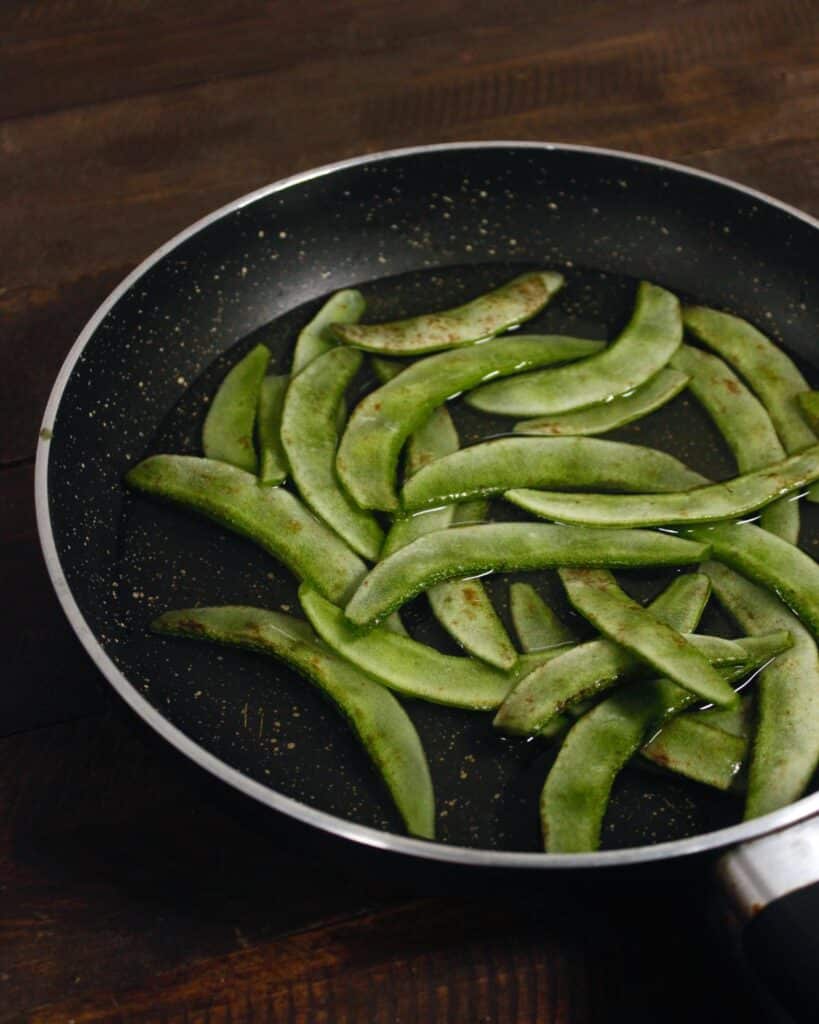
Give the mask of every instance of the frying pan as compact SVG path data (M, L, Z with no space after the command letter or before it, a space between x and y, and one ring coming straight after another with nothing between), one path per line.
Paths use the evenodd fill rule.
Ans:
M604 338L626 320L637 279L650 279L689 299L737 311L780 341L812 376L819 361L819 268L815 259L819 223L804 214L748 188L667 162L587 147L498 142L422 147L362 157L294 176L249 194L195 223L150 256L109 296L84 329L60 370L45 413L36 469L36 504L41 542L54 588L77 635L115 690L148 725L198 765L261 804L335 836L419 859L522 873L642 865L728 848L717 867L747 925L745 950L784 988L791 1005L813 1015L816 948L811 911L819 906L819 792L759 819L739 824L738 802L660 775L625 771L614 792L600 853L548 855L538 851L536 800L551 755L533 745L494 737L485 716L416 704L409 709L429 753L441 816L439 843L405 837L368 763L332 710L286 668L256 656L151 637L145 624L162 609L200 604L243 603L298 609L294 579L246 542L190 516L127 494L121 482L128 467L152 451L196 451L206 399L235 358L260 339L269 343L283 372L294 334L332 290L360 285L368 298L368 317L379 319L450 306L531 266L564 268L568 288L533 327ZM622 433L627 440L645 437L715 476L731 475L731 462L709 422L683 396L666 411ZM441 643L420 600L408 609L409 628L420 638ZM648 597L663 580L646 572L633 581L634 592ZM469 438L476 425L463 413L462 435ZM546 576L541 584L558 603L559 591ZM504 588L492 581L502 607Z

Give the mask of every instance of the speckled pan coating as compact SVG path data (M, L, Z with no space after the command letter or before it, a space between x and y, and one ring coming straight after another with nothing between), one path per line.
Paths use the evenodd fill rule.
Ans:
M432 148L368 157L286 181L238 201L168 244L128 278L92 319L61 371L45 415L37 467L38 515L46 561L65 610L87 649L120 695L156 730L197 763L261 803L358 842L465 864L541 868L631 863L685 854L762 833L819 809L816 795L757 822L738 825L722 799L696 799L681 782L622 774L604 829L604 852L583 857L544 857L533 812L548 755L528 744L497 756L481 717L424 705L408 709L428 751L444 817L437 824L442 844L426 844L397 835L401 824L369 773L365 757L318 697L283 670L235 651L215 660L211 649L149 638L144 624L167 608L226 602L296 608L296 582L248 544L178 512L126 494L121 481L130 465L163 447L195 454L207 399L236 357L261 340L274 351L272 372L287 373L293 338L331 293L360 285L372 319L391 319L457 304L528 269L547 265L565 273L568 285L530 329L609 339L627 319L636 279L654 280L690 301L737 311L802 357L815 358L819 300L816 222L756 193L668 164L585 148L498 143ZM732 466L708 420L681 396L651 418L617 432L618 439L657 444L715 480L732 475ZM417 636L435 639L432 623L406 615ZM472 443L476 421L465 412L458 427ZM631 589L649 597L657 579L639 578ZM546 575L537 584L548 601L559 591Z

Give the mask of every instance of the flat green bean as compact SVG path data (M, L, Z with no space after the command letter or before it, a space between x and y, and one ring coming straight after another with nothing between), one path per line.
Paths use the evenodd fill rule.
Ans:
M443 580L488 572L549 568L559 566L587 566L619 568L690 564L702 557L707 548L667 534L644 531L597 530L532 523L490 523L438 531L420 538L375 566L361 584L344 611L352 623L362 627L372 626L420 592Z
M757 720L750 761L745 816L749 819L777 809L799 798L806 788L819 762L819 656L814 638L775 596L718 562L707 562L701 569L711 579L715 596L742 628L753 634L779 629L788 630L793 638L792 647L761 672L757 684Z
M696 781L724 791L732 787L746 758L748 747L748 741L702 721L696 715L682 714L671 720L641 749L641 755L658 766Z
M164 613L151 624L152 631L162 635L180 636L248 649L273 656L291 666L313 683L334 703L353 729L386 784L409 833L425 838L434 838L435 812L433 788L426 757L412 721L393 695L380 684L328 650L306 623L284 614L250 607L229 606L180 610Z
M285 397L281 428L281 437L294 480L305 503L359 554L371 560L377 559L384 539L382 530L375 518L358 507L340 486L335 469L335 457L338 444L337 411L347 386L359 368L362 360L361 352L343 347L334 347L310 361L301 372L292 378Z
M671 365L690 375L689 388L711 418L733 453L740 473L747 473L781 461L786 455L767 410L740 380L723 360L716 356L684 344L680 347L672 358ZM794 543L798 540L800 520L799 507L796 501L785 499L773 503L762 510L760 526Z
M288 475L287 459L281 441L281 417L285 395L289 381L289 375L267 375L262 381L259 389L256 427L259 451L259 480L263 485L277 485L282 483Z
M493 337L532 318L540 311L563 284L563 275L550 272L534 272L521 275L492 291L484 294L459 307L393 322L377 324L333 324L333 331L340 341L367 351L395 355L418 355L473 344Z
M819 477L819 444L783 461L721 483L700 487L694 490L674 493L621 495L589 493L573 494L542 490L514 489L504 493L504 499L542 518L575 525L624 528L711 522L745 516L769 504L777 498L802 488Z
M804 377L787 354L747 321L735 316L704 307L692 306L683 309L684 325L699 341L719 354L739 372L767 409L783 446L788 454L796 453L816 443L817 436L802 416L796 396L809 388ZM812 488L808 496L813 500L819 500L819 490Z
M470 393L465 400L469 405L486 412L517 416L540 416L561 413L607 401L643 385L666 365L682 340L682 327L679 303L673 294L653 284L642 282L639 286L633 315L629 323L611 346L573 366L517 376L507 381L489 383Z
M306 580L330 600L344 602L366 573L366 566L335 533L313 515L299 499L281 487L263 487L251 474L230 465L212 460L180 455L156 455L143 461L132 468L125 477L128 486L162 500L174 503L196 512L253 541L284 564L298 577Z
M211 403L203 425L202 444L205 456L237 467L251 473L257 473L258 461L254 443L254 425L256 420L259 391L271 357L270 350L264 345L257 345L232 367L223 380Z
M411 510L430 508L478 495L487 496L519 488L542 487L576 490L592 489L640 491L675 491L702 486L708 480L666 453L638 445L586 437L545 438L537 437L503 437L456 451L423 468L404 484L401 497L404 507Z
M489 376L505 376L524 368L571 360L598 350L601 343L557 336L533 336L494 339L479 345L439 354L415 361L393 379L366 396L354 410L340 444L337 460L338 473L347 490L361 507L396 511L399 505L395 491L395 479L399 453L406 439L426 420L437 406Z
M599 569L562 568L558 571L572 605L605 636L615 641L685 689L719 705L730 706L738 701L738 697L695 646L686 641L678 631L659 621L620 589L610 572Z
M503 671L470 657L445 655L425 644L391 633L380 627L364 634L352 627L339 608L308 587L303 585L299 595L303 610L316 631L330 648L377 679L384 685L406 696L444 705L475 710L492 710L499 706L513 685L525 674L555 655L553 651L546 651L520 657L511 671Z
M336 345L337 341L330 329L332 323L347 323L352 324L358 321L365 309L365 302L361 293L354 289L345 289L334 294L326 301L311 321L303 328L298 337L292 359L292 373L295 375L305 368L313 359L327 352Z
M512 429L517 433L558 436L595 435L604 433L638 420L666 404L685 388L689 379L685 373L667 367L662 369L645 383L625 394L581 409L517 422Z

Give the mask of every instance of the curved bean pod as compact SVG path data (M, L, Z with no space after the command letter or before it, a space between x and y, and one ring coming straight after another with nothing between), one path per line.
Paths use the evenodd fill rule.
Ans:
M257 419L257 433L259 452L259 480L263 485L277 485L283 482L288 474L288 466L286 456L281 443L281 415L289 379L288 375L268 375L263 379L259 389Z
M373 516L359 508L340 487L335 470L335 456L338 443L337 411L347 386L359 368L362 360L361 353L344 347L335 347L311 361L302 371L292 378L285 397L281 428L281 438L290 465L293 478L305 503L347 542L354 551L371 560L377 559L383 542L383 531Z
M750 761L745 817L749 819L777 809L799 798L806 788L819 762L819 656L814 638L776 597L718 562L707 562L701 569L711 579L715 596L742 628L753 634L776 629L788 629L793 639L792 647L761 672L757 685L757 720Z
M342 439L337 457L337 471L348 491L361 507L394 511L399 507L394 485L398 457L405 440L426 420L434 409L467 388L472 387L489 376L505 376L525 368L576 359L598 350L602 343L558 336L533 336L496 339L468 348L438 354L414 362L394 378L365 397L354 410Z
M520 421L512 427L516 433L558 436L596 435L604 433L638 420L663 406L681 392L688 385L689 378L685 373L666 367L645 383L628 393L603 402L573 411Z
M684 541L679 537L648 531L622 531L575 528L534 523L490 523L440 531L424 536L378 564L362 582L344 611L351 622L362 627L372 626L420 592L443 580L487 572L550 568L560 566L586 566L619 568L690 564L702 558L707 546Z
M530 437L503 437L458 450L423 468L404 484L401 497L404 507L411 510L435 507L477 495L486 496L520 488L532 487L642 491L677 491L701 486L709 481L668 454L651 448L621 442L581 437L550 438Z
M492 291L484 294L459 307L393 322L377 324L333 324L333 332L340 341L367 351L395 355L418 355L473 344L493 337L534 317L563 285L563 275L550 272L534 272L521 275Z
M337 707L350 724L384 781L409 832L422 838L433 838L435 825L434 795L426 757L413 723L396 699L377 682L328 650L306 623L283 614L251 607L227 606L181 610L164 613L151 624L151 630L162 635L187 637L257 651L284 661L317 686Z
M521 647L525 653L544 649L576 641L576 637L573 631L559 619L530 584L519 582L511 583L509 590L511 618Z
M653 284L642 282L639 286L632 319L611 346L574 366L517 376L511 380L487 384L470 393L465 400L469 405L487 412L518 416L540 416L566 412L603 402L643 385L666 365L682 340L682 327L679 303L673 294Z
M352 627L339 608L308 587L303 585L299 595L303 610L316 631L330 648L377 679L384 685L403 695L439 704L475 710L492 710L500 705L511 688L520 678L553 656L552 651L522 656L511 671L502 671L470 657L444 655L432 647L378 628L363 634Z
M690 375L689 388L709 415L732 451L740 473L751 472L784 459L786 455L767 410L724 361L717 356L683 344L672 357L671 365ZM762 527L793 543L797 542L800 523L799 503L792 500L780 500L763 509L759 522Z
M798 452L816 443L817 437L800 412L797 396L809 388L807 381L787 354L748 322L738 317L705 307L691 306L683 309L684 326L702 343L719 354L741 374L766 408L786 452L790 454ZM813 488L809 495L812 501L819 500L819 490Z
M780 497L805 486L819 477L819 444L783 461L721 483L704 486L688 492L623 495L601 494L568 494L554 491L515 489L503 494L506 500L542 518L575 525L624 528L711 522L742 517L760 509Z
M560 568L559 574L572 605L605 636L620 644L682 687L707 700L725 706L737 704L738 697L711 665L705 656L683 638L680 632L659 621L620 589L610 572L598 569Z
M299 334L292 357L292 375L298 374L302 370L314 359L336 346L337 341L330 329L332 323L355 323L365 311L365 301L360 292L354 289L345 289L334 294L325 302L318 312Z
M713 558L724 563L774 593L790 607L815 636L819 635L819 565L807 554L795 546L749 523L739 525L730 523L684 527L680 534L711 545Z
M284 564L297 576L308 581L330 600L344 601L366 573L366 566L335 533L313 515L300 500L281 487L264 487L249 473L221 462L189 456L157 455L144 460L126 473L126 483L132 488L192 510L253 541Z
M202 437L203 450L206 457L232 465L251 473L257 473L258 461L253 438L260 388L271 357L270 351L264 344L256 346L234 365L224 378L211 403L203 426Z

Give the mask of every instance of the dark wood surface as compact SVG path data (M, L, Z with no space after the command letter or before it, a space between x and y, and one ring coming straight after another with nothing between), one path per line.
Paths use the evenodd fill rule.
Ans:
M355 863L277 821L261 824L123 713L62 618L39 557L32 503L33 456L39 420L53 379L76 334L106 294L140 259L182 227L225 201L283 175L365 151L444 140L510 138L592 143L666 157L736 178L819 215L819 5L813 0L638 0L571 2L336 0L275 3L258 0L10 0L0 6L0 239L0 346L0 575L4 582L0 710L0 1022L448 1022L755 1021L762 1012L706 923L710 899L702 870L637 879L562 879L507 893L483 878L455 888L380 862Z

